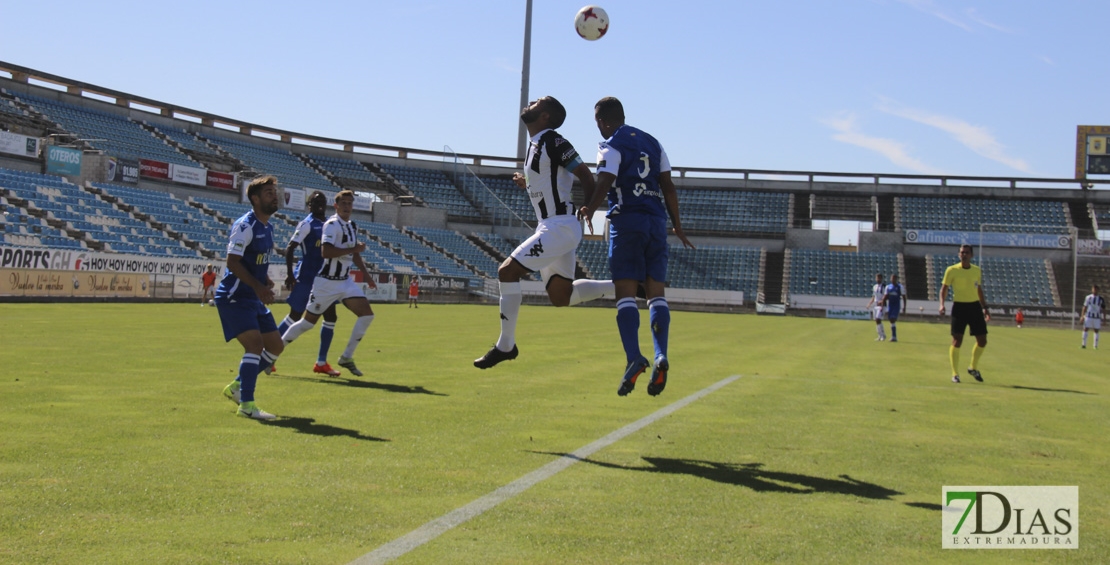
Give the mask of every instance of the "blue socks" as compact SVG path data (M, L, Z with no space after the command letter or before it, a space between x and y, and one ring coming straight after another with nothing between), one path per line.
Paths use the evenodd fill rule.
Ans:
M318 357L318 364L323 364L327 363L327 357L334 334L335 323L326 321L322 323L320 334L320 345Z
M241 382L240 388L241 402L250 402L254 401L254 393L257 380L257 376L260 370L260 356L249 353L244 353L239 369L239 375L237 379Z
M657 297L648 301L651 328L653 339L655 355L656 358L667 355L670 318L669 305L665 297Z
M623 298L617 302L617 324L622 344L626 354L627 363L631 363L642 358L638 341L638 334L640 319L635 297Z

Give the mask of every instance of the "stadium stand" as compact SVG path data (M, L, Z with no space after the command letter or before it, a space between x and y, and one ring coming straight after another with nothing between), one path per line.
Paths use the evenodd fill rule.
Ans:
M679 211L686 234L766 234L781 235L786 233L790 194L706 189L678 189Z
M983 271L983 290L990 304L1057 306L1062 305L1055 295L1052 282L1053 276L1051 262L1043 259L1020 257L994 257L988 256L975 258L973 262L980 265ZM947 258L943 261L937 260L930 261L935 267L931 275L935 288L939 293L945 269L951 264Z
M474 269L483 276L490 278L497 278L498 262L487 253L456 231L431 228L410 227L404 229L432 246L443 250Z
M408 166L388 164L381 164L381 168L407 189L429 206L445 209L449 215L458 217L473 221L482 219L480 212L464 197L450 180L443 172L439 171Z
M137 160L142 158L195 167L199 164L156 137L136 122L113 113L103 112L25 94L17 97L19 101L28 104L29 108L39 113L44 117L53 121L66 130L77 134L90 146L117 157Z
M981 224L1013 224L1029 226L1025 231L1049 233L1059 233L1058 228L1070 227L1065 204L1059 201L1003 200L959 198L901 197L896 199L896 212L900 217L900 225L904 229L964 231L979 231Z
M320 190L330 194L338 193L339 188L290 152L276 149L257 143L236 140L222 136L212 135L205 138L229 153L259 174L271 174L277 177L284 186Z
M786 260L789 277L788 293L793 294L866 298L870 296L877 273L882 273L888 282L892 273L900 273L898 253L852 253L807 249L787 250ZM907 287L914 283L906 282ZM904 276L900 274L904 282Z

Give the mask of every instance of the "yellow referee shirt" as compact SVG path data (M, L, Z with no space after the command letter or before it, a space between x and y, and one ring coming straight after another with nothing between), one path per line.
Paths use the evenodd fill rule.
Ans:
M942 283L952 290L952 298L954 302L978 302L979 298L978 291L982 283L980 267L972 264L967 269L963 268L961 263L957 263L946 268Z

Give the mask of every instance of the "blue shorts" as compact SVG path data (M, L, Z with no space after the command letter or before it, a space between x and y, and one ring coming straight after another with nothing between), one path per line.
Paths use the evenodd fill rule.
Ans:
M269 309L258 300L231 302L217 301L216 305L219 313L225 341L231 341L244 332L252 330L256 330L263 334L277 331L277 326Z
M313 279L306 282L302 281L297 281L286 300L292 311L299 312L304 312L309 301L313 285Z
M900 315L900 311L896 309L890 309L887 313L887 319L892 322L896 321Z
M610 236L609 259L612 280L629 279L645 282L648 277L658 282L666 282L668 259L666 220L658 217L632 213L613 216L610 220Z

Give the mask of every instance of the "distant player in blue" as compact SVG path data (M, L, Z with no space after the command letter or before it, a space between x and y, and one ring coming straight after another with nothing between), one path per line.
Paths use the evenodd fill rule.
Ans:
M881 305L885 305L891 329L891 342L897 342L897 336L896 323L901 311L905 311L908 306L908 298L906 295L905 287L899 283L899 278L898 274L892 274L890 278L891 283L886 285Z
M268 277L269 258L273 248L273 230L267 221L280 207L276 177L266 175L251 182L246 193L253 209L231 225L225 271L214 296L226 341L237 339L244 349L237 379L225 387L223 394L239 405L238 416L264 420L272 420L277 417L261 410L255 405L254 393L258 374L273 363L283 350L284 346L270 310L265 306L274 302L273 281Z
M287 274L285 287L292 290L286 301L290 307L290 312L281 323L278 330L283 336L287 329L301 318L309 301L314 281L324 263L321 251L322 230L326 217L328 197L322 191L314 191L308 201L310 212L298 225L286 248L285 255ZM324 322L321 326L318 358L312 372L335 376L339 376L340 372L332 368L327 360L337 318L336 307L333 303L323 314ZM302 248L302 259L294 265L295 253L298 246Z
M686 247L695 248L682 232L677 195L671 176L669 159L659 142L646 132L625 124L624 109L618 98L605 97L595 105L595 121L605 141L600 143L597 159L598 186L592 195L587 195L588 203L579 210L579 218L590 219L607 195L610 230L609 262L617 300L617 323L627 363L618 394L623 397L633 390L638 377L651 365L641 353L638 340L640 320L636 298L638 288L643 284L649 308L651 328L655 352L655 362L647 392L654 397L664 390L669 369L667 354L670 314L665 295L668 256L666 223L669 215L676 236Z

